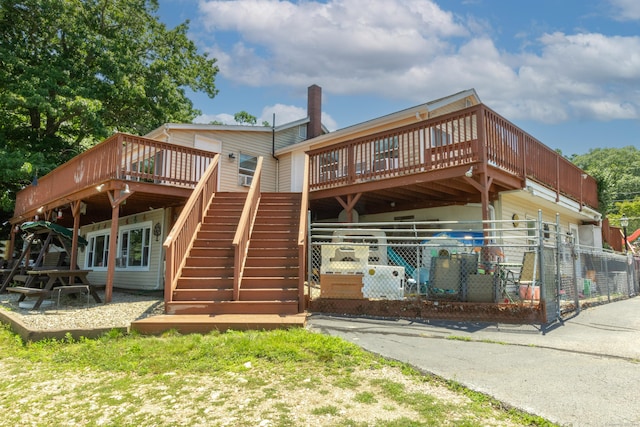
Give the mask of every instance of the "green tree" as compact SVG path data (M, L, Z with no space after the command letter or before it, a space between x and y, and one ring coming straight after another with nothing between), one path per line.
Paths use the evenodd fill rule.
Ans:
M254 116L243 110L234 114L234 119L236 123L241 124L246 124L255 125L257 122L257 118Z
M0 172L0 199L4 212L11 212L14 193L31 180L34 173L44 174L116 131L143 134L165 122L191 122L199 113L185 94L185 88L204 92L213 99L217 92L214 82L218 70L215 60L198 53L195 44L187 37L188 21L170 30L158 20L158 0L0 0Z
M620 213L619 202L630 201L640 194L640 151L631 145L623 148L604 148L592 149L584 155L574 155L569 158L572 162L595 178L598 182L600 210L604 215Z
M620 222L620 218L625 215L628 219L627 233L630 237L636 230L640 229L640 197L637 197L632 200L628 200L614 203L618 212L609 216L612 225L619 227L621 226ZM636 246L640 243L640 238L630 242L631 245Z

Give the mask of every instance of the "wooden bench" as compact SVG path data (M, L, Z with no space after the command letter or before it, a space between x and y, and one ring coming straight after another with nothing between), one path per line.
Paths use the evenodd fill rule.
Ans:
M23 301L26 296L36 296L47 295L51 292L43 289L17 286L15 287L8 287L7 290L9 292L18 293L22 294L19 301Z
M83 285L77 284L79 285L70 285L57 287L52 290L53 293L57 294L57 308L60 304L60 296L63 294L68 294L87 293L87 304L89 304L91 294L90 289L90 285L83 284Z

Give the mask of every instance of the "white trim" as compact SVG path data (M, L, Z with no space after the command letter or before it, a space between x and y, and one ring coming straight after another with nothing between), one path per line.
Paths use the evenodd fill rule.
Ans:
M85 249L84 266L85 269L90 269L96 271L107 271L108 266L106 264L103 266L92 266L88 264L90 249L91 240L97 237L101 236L105 236L110 237L110 229L108 228L103 229L87 233L86 238L88 243ZM109 257L106 257L107 262ZM109 246L107 244L107 251Z
M149 229L148 237L149 239L147 266L133 266L123 267L119 266L117 261L116 262L116 270L121 271L149 271L151 262L151 249L153 242L153 225L152 221L145 221L143 222L124 225L119 227L118 232L118 236L116 260L123 258L122 251L123 233L133 229Z

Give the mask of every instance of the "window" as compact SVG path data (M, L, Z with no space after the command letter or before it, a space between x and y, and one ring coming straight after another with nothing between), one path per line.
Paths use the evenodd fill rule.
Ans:
M241 153L239 160L239 185L250 186L257 166L257 157L250 155Z
M398 138L399 137L395 136L390 138L386 138L374 142L374 146L375 160L378 160L388 158L398 158Z
M339 154L336 152L328 152L320 155L320 180L325 181L333 179L338 176L339 166Z
M394 136L389 138L385 138L374 142L374 162L373 167L374 171L381 171L394 169L398 167L398 136Z
M133 161L130 166L131 175L127 175L127 179L145 182L154 182L154 177L161 174L163 161L163 152L160 151L150 155L146 158L142 159L138 157L139 161Z
M118 251L119 255L117 267L124 268L149 268L150 248L151 222L142 224L138 224L125 228L121 228L120 232L119 245Z
M307 126L306 124L298 127L298 136L302 139L307 139Z
M88 244L87 247L87 254L85 262L87 268L96 269L106 269L109 255L109 233L103 233L101 234L87 235Z
M431 128L431 141L432 139L431 147L440 147L448 145L452 143L452 139L450 134L448 133L446 129L441 128L437 127Z

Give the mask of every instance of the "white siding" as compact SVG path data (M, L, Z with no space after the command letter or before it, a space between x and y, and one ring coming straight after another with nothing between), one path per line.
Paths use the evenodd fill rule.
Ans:
M519 217L522 228L526 220L538 220L538 211L542 209L542 218L544 222L556 223L556 212L560 213L559 219L561 232L565 233L569 231L571 226L577 227L582 221L577 216L572 216L563 209L548 207L535 203L534 199L526 196L526 192L504 194L500 196L499 212L497 212L498 219L509 220L516 214Z
M157 209L152 211L144 212L134 215L119 218L119 226L137 223L151 223L151 234L149 268L144 271L135 271L116 267L114 279L114 287L118 288L142 290L159 290L164 288L164 257L162 244L164 237L168 231L165 222L164 209ZM80 228L80 235L86 238L89 233L103 231L109 232L111 220L99 223L87 225ZM103 269L94 269L88 276L91 283L106 283L107 270ZM86 268L86 247L78 253L78 265L82 268ZM162 234L156 238L153 234L153 227L160 223Z
M239 184L238 171L239 154L242 153L258 157L263 156L262 191L276 191L276 162L272 155L272 136L270 131L261 132L245 131L227 131L213 130L209 131L203 130L196 131L190 130L175 130L171 131L171 142L194 147L196 137L218 142L221 153L219 191L244 191L248 189ZM234 153L235 159L229 158L229 153Z

